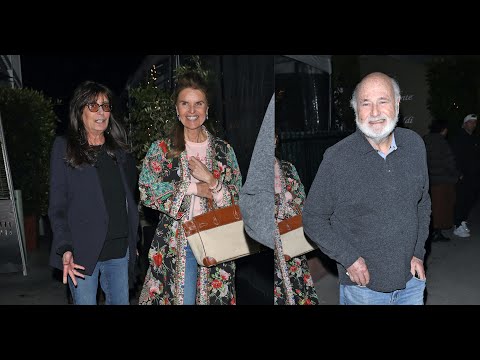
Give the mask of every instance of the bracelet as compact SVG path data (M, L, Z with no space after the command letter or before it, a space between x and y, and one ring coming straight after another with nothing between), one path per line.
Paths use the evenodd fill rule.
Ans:
M217 182L214 187L209 187L209 189L213 192L218 192L222 185L222 183L217 178Z
M210 191L211 190L215 189L218 185L219 183L219 181L218 178L216 184L212 187L209 186Z
M219 181L218 180L219 187L218 185L215 189L211 190L212 194L216 194L220 192L221 191L223 187L223 183Z

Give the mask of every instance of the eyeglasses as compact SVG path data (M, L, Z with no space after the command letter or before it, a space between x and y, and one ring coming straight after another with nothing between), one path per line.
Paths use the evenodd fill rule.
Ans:
M98 112L99 108L102 107L103 111L106 112L110 112L112 109L112 105L108 103L99 104L95 102L93 102L87 104L88 109L92 112Z

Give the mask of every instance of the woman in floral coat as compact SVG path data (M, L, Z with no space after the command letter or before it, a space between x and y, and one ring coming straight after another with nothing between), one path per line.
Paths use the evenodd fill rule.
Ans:
M275 265L274 284L274 305L314 305L318 304L318 299L305 255L293 258L288 261L285 260L283 253L282 245L278 231L276 231L275 236L274 261ZM305 194L304 187L293 164L292 163L275 158L275 216L278 222L284 219L287 219L300 213L305 199Z
M226 142L210 134L203 125L208 116L207 88L205 80L198 73L187 73L178 79L175 95L178 121L175 126L171 138L154 141L144 159L139 181L141 201L144 205L160 211L160 218L148 256L150 264L139 300L139 304L189 304L234 305L236 301L235 296L235 262L227 262L209 268L198 265L186 238L182 223L197 215L207 212L207 199L212 199L214 208L229 206L232 201L238 202L238 195L242 182L241 175L233 148Z

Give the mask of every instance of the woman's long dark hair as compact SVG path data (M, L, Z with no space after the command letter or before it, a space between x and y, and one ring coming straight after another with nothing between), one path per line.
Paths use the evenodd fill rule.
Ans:
M114 96L111 90L107 87L101 84L91 81L86 81L79 85L75 90L72 98L70 102L69 123L67 134L67 146L66 161L71 166L77 168L85 164L94 164L96 161L96 156L97 152L89 145L86 130L82 119L83 111L88 103L95 102L99 95L104 95L112 105ZM116 161L115 150L120 149L127 150L128 146L126 143L126 133L122 125L115 120L113 113L111 113L109 119L109 124L104 134L105 140L104 147L110 157Z
M196 72L187 72L178 78L173 97L174 103L176 104L180 92L185 89L190 88L203 92L207 100L207 107L208 105L208 87L207 82L201 75ZM170 149L167 155L168 158L178 157L180 153L185 150L184 127L181 121L177 120L172 128L170 136L171 140L171 144Z

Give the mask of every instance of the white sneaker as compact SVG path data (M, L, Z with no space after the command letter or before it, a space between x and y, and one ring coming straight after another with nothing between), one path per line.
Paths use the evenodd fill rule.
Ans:
M462 227L464 228L466 232L470 233L470 230L467 225L466 221L462 221L461 223L461 227Z
M470 237L470 233L466 231L464 227L461 225L459 226L454 228L453 234L459 237L464 237L462 238Z

